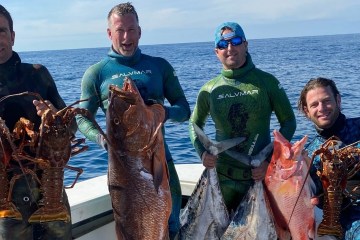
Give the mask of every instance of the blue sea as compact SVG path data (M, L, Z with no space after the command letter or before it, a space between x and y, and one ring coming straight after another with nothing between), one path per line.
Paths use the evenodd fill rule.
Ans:
M342 96L342 110L349 117L355 117L360 115L358 107L360 100L360 34L348 34L346 35L337 35L306 37L260 39L249 40L248 48L255 64L258 68L271 73L279 79L287 93L297 117L297 129L294 136L293 142L308 134L310 140L315 134L311 123L297 111L297 101L302 88L310 78L321 76L335 80ZM163 57L169 61L177 72L179 78L191 107L193 109L199 89L206 82L220 73L221 66L214 52L214 46L213 42L166 44L158 45L141 45L140 47L143 53ZM99 61L107 54L109 47L102 48L19 52L23 62L38 63L45 65L49 70L55 80L60 94L68 106L80 98L80 88L82 75L89 66ZM166 138L173 156L174 161L178 164L187 163L199 163L200 161L191 144L188 134L188 122L180 123L166 122ZM107 153L95 144L86 140L89 150L70 158L69 165L82 168L84 171L79 180L81 181L107 173ZM66 170L65 175L65 183L69 186L77 173ZM100 110L96 117L97 122L105 131L105 116ZM271 126L271 130L280 128L273 115ZM209 120L206 130L209 135L213 136L212 124ZM82 134L78 132L76 137L83 138Z

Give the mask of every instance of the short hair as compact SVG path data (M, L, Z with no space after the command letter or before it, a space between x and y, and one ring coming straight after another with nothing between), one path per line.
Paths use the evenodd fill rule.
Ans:
M139 20L138 15L136 11L134 6L129 2L125 2L127 3L122 3L117 5L112 8L108 14L108 18L107 16L108 21L110 21L110 18L112 14L116 14L120 16L122 16L126 14L134 14L138 23L139 23Z
M305 116L306 114L303 108L307 105L306 98L307 94L309 91L314 89L318 87L325 87L330 86L332 92L334 97L336 98L340 94L338 90L334 81L333 80L322 77L317 77L319 78L311 78L308 82L304 87L301 92L300 97L298 101L298 110L304 114Z
M7 20L9 24L10 33L11 32L13 32L13 22L12 18L10 14L5 7L3 7L0 3L0 15L3 15Z

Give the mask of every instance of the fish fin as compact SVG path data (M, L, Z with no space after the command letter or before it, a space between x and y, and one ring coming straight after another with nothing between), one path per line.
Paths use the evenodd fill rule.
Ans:
M215 145L215 142L210 139L203 131L203 130L194 123L193 122L193 127L197 137L198 137L199 140L203 145L207 151L210 151L211 147ZM218 154L216 153L210 152L211 154L216 155Z
M163 168L163 164L162 159L165 154L164 150L160 150L160 147L156 147L154 152L153 153L153 160L152 158L153 167L152 165L153 171L153 179L155 188L157 192L163 180L163 177L164 171L167 170ZM156 142L156 145L159 146L159 139L162 139L162 133L161 126L162 128L162 123L160 123L157 127L150 141L149 146ZM163 148L163 143L161 145Z
M302 139L294 143L292 147L291 148L294 153L295 156L301 158L301 155L308 138L306 134Z
M215 143L215 147L216 147L218 152L220 153L225 151L226 150L231 148L239 144L245 140L247 139L244 137L238 137L236 138L235 138L224 140L220 142Z
M272 141L271 143L270 143L262 149L259 153L252 157L252 164L250 164L254 167L256 167L260 166L262 162L266 159L272 154L274 145Z
M203 130L194 123L193 122L193 127L196 134L196 135L207 151L208 151L213 155L217 155L239 144L245 140L247 139L243 137L240 137L229 139L224 140L220 142L215 141L210 139L204 132Z
M274 139L274 151L277 152L281 152L283 156L287 159L290 159L292 156L293 152L291 151L292 147L291 143L277 130L276 129L273 131ZM279 150L282 149L281 151Z
M157 192L158 192L159 186L160 186L163 179L163 172L165 169L163 168L163 164L161 160L162 159L159 153L159 151L155 151L154 155L153 156L153 178L154 186Z

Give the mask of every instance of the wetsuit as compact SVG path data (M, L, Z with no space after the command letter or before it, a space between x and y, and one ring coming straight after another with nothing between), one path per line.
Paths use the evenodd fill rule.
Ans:
M356 142L360 140L360 118L351 118L347 119L341 112L338 118L331 128L327 129L320 129L315 127L318 134L306 147L310 157L312 157L314 151L320 148L323 143L329 138L333 136L337 137L342 141L344 145L348 145ZM360 239L360 206L351 206L342 211L340 217L340 221L343 228L346 232L345 239ZM321 167L319 155L314 158L313 165L311 171L311 175L316 185L316 190L315 195L320 195L323 191L322 185L320 180L316 173ZM348 185L360 185L360 174L358 173L352 178L348 180ZM349 203L349 199L344 198L343 207L347 206ZM322 200L319 206L321 208Z
M17 220L10 218L0 218L0 239L20 239L24 240L41 239L71 239L71 222L58 221L29 224L28 219L40 206L40 201L42 198L38 183L31 174L24 174L15 160L11 160L7 168L8 182L14 176L20 177L15 181L11 197L12 201L21 214L23 220ZM47 69L43 65L22 63L17 53L14 51L12 56L6 63L0 64L0 97L27 91L32 92L39 93L44 100L48 100L58 109L64 108L65 104L58 92L54 81ZM35 124L34 130L38 130L40 125L41 119L36 113L36 109L32 102L36 97L27 95L7 98L0 103L0 117L4 120L7 127L12 131L16 122L23 116ZM41 170L37 168L33 162L25 160L21 160L23 167L32 170L41 180ZM66 193L63 190L63 200L67 207L70 214L70 209ZM73 125L72 132L74 133L77 129Z
M267 145L271 142L270 129L270 120L272 112L275 112L277 118L280 124L280 131L289 141L293 135L296 127L295 117L292 108L285 92L276 78L270 74L260 70L255 67L249 54L248 53L245 65L240 68L232 70L222 70L220 75L206 83L201 89L198 95L197 102L190 120L201 128L204 128L209 113L214 123L216 131L215 136L217 141L233 138L241 136L247 139L232 150L251 155L255 155ZM229 210L236 210L242 198L252 184L253 184L251 168L237 161L229 156L225 153L221 153L218 157L216 167L219 178L221 190L223 194L225 202ZM193 129L192 124L190 124L190 137L198 154L201 156L205 149L197 137Z
M131 57L126 57L118 54L111 49L107 57L98 63L90 67L85 73L82 80L82 90L81 99L89 99L80 103L80 107L87 109L95 116L99 106L105 114L108 104L109 85L112 84L122 87L124 78L127 76L134 80L141 95L145 102L164 104L166 98L171 106L164 106L166 113L166 120L171 120L177 122L182 122L188 120L190 116L190 108L176 74L174 69L165 59L142 54L139 47ZM164 138L166 157L170 173L170 185L172 197L172 211L169 222L170 235L177 233L180 227L179 218L179 214L181 206L181 190L179 181L169 149ZM86 118L79 116L77 119L79 130L89 139L96 142L99 138L99 133L92 122ZM166 130L163 126L163 134Z

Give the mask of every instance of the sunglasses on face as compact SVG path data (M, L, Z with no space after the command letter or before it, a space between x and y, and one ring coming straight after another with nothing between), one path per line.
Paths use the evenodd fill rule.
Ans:
M220 49L224 49L228 48L229 43L233 46L237 46L242 44L243 40L241 37L235 37L228 40L222 39L217 43L217 48Z

